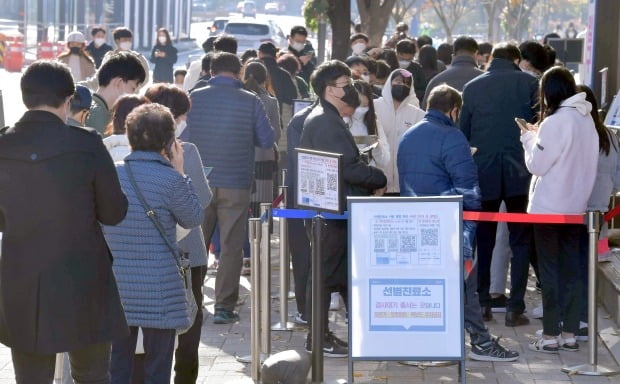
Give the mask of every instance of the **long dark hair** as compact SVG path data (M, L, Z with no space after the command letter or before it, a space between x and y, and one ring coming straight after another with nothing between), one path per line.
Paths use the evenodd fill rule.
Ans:
M171 46L172 44L171 38L168 30L167 29L162 27L157 30L157 32L156 36L158 37L160 33L164 33L166 37L166 43L164 44L160 44L159 40L157 37L156 45L158 45Z
M592 90L587 85L577 85L577 92L584 92L586 95L586 100L591 103L592 107L591 114L599 139L599 151L603 153L607 156L609 155L611 145L613 145L614 149L617 149L618 140L606 127L601 120L598 110L598 104L595 96Z
M378 132L376 120L377 120L374 107L373 99L373 95L372 88L368 82L361 80L355 80L354 85L357 91L368 99L368 105L369 109L364 118L364 122L367 128L368 135L378 135Z
M576 86L573 76L568 69L560 66L555 66L545 71L541 78L539 90L540 116L540 121L556 112L563 101L573 96L577 93Z
M251 91L257 94L260 94L260 88L261 84L271 95L273 93L270 91L271 87L269 75L267 69L263 63L256 59L251 59L245 64L244 69L243 82L246 89Z

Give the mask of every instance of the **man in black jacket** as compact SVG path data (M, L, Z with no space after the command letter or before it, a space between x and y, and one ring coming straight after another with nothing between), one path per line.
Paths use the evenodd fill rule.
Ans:
M288 51L296 56L299 60L301 64L301 70L299 74L307 83L316 66L317 62L315 55L314 49L310 41L307 40L308 33L306 28L303 26L293 26L290 32Z
M69 68L57 62L40 61L29 65L21 80L22 99L28 110L13 127L0 130L0 232L4 232L0 270L0 342L10 347L17 383L52 383L56 353L69 351L73 377L89 383L108 383L112 340L127 335L128 329L112 269L112 259L99 224L114 225L125 219L128 203L122 191L113 162L95 130L65 125L75 88Z
M312 76L312 86L319 98L319 104L314 108L305 121L300 143L300 147L309 149L342 154L342 175L345 187L341 195L368 194L382 195L387 182L385 175L377 168L368 165L362 160L352 135L343 119L344 116L350 116L359 104L359 96L353 85L350 70L343 62L333 60L321 64ZM347 298L347 256L347 222L343 220L327 220L324 230L325 236L322 243L322 252L324 294L322 298L323 310L323 328L325 332L323 347L324 354L329 357L345 357L348 353L348 344L337 338L328 331L328 311L332 292L340 292L343 297ZM307 305L307 314L311 314L311 290L308 284ZM309 333L306 343L306 350L310 350L312 344Z

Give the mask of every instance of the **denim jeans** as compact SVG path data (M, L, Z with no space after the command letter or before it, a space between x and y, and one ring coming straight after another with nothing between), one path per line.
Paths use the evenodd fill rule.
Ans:
M69 352L72 378L76 384L105 384L109 383L109 372L111 343L100 343L91 345L81 349ZM56 354L41 354L20 352L12 349L11 351L16 383L21 384L39 383L43 384L47 383L51 384L54 378Z
M142 328L145 355L144 356L144 379L145 383L154 384L169 384L171 375L176 330L172 329L164 329ZM130 327L130 335L114 342L112 346L112 350L110 368L111 377L110 384L127 384L131 382L138 330L138 327Z

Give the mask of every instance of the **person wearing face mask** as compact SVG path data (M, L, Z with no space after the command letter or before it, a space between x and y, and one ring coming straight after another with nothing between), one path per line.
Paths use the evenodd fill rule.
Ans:
M103 27L97 26L92 28L91 33L92 39L90 43L86 46L86 49L95 62L95 67L98 69L101 65L103 59L106 53L113 50L113 49L110 45L106 43L105 34L106 36L106 31Z
M427 83L422 66L418 62L414 60L417 50L416 42L409 39L403 39L396 44L396 53L398 60L399 66L401 69L405 69L413 74L414 90L418 100L422 100L425 92Z
M382 126L377 120L372 95L372 87L366 82L362 80L355 80L354 85L359 94L360 100L360 104L355 110L349 121L350 131L355 138L372 136L378 143L376 147L369 152L370 164L384 170L389 165L390 157L389 147L385 133ZM358 142L358 147L361 150L373 143L365 142Z
M80 82L92 76L95 72L95 64L93 60L89 55L85 49L85 39L83 33L76 31L72 31L67 37L67 50L58 56L58 61L62 62L70 67L74 81L75 82Z
M362 159L353 137L342 117L351 116L360 102L358 94L352 82L350 69L342 61L330 60L318 66L312 78L312 86L319 98L319 103L312 110L305 121L299 147L304 148L342 154L344 187L341 191L341 197L359 195L382 195L387 181L385 176L381 170L365 163ZM347 274L347 222L342 220L326 220L325 235L322 245L322 257L324 276L324 296L320 299L324 309L321 327L324 331L323 352L327 357L345 357L348 353L348 343L339 339L329 331L328 312L332 292L340 292L346 301L348 291ZM306 298L306 314L311 314L312 297L309 283ZM311 333L306 338L306 350L310 351L312 347Z
M519 63L519 68L523 71L539 79L540 79L544 71L552 66L554 63L549 57L548 51L543 45L536 41L525 41L518 46L521 53L522 58Z
M363 33L358 33L351 35L350 39L351 49L352 55L359 56L364 54L367 48L369 43L369 39L367 35Z
M169 83L173 83L173 67L177 60L177 50L173 45L168 30L164 28L160 28L157 33L157 40L152 50L152 53L149 60L156 65L153 72L153 82L156 83L160 82Z
M367 58L360 56L350 56L345 60L345 64L349 67L354 75L358 77L362 80L366 82L370 82L370 75L368 67Z
M175 383L196 383L199 365L198 355L203 319L203 312L199 310L194 323L188 331L178 337L178 347L175 353ZM202 308L203 302L202 288L207 270L207 259L208 255L201 226L192 229L181 239L177 238L180 249L189 255L190 262L193 294L198 308ZM175 137L179 137L187 126L186 122L187 114L190 108L190 100L186 93L172 85L162 84L157 84L148 88L145 95L150 101L166 106L170 109L176 124ZM207 207L211 201L212 193L204 171L202 159L196 146L189 142L182 142L184 171L191 179L196 194L202 207Z
M131 94L136 93L140 85L143 84L146 78L146 74L139 58L131 52L115 52L109 54L97 73L97 78L99 86L93 96L93 101L90 110L90 114L85 125L95 128L102 136L110 120L110 106L114 105L118 98L125 94Z
M145 77L144 81L140 84L140 88L146 84L150 81L150 70L148 62L146 58L140 53L136 51L132 50L133 44L133 35L132 31L128 28L124 27L117 27L113 32L113 36L116 47L116 49L106 54L103 61L105 61L108 56L114 52L125 51L129 51L138 57L144 69L145 73Z
M295 26L291 28L289 39L289 44L288 51L296 56L299 60L301 64L301 70L299 74L307 83L310 79L310 76L313 72L317 64L315 52L311 42L307 40L308 32L304 26Z
M69 115L67 119L67 124L73 126L80 127L84 127L87 119L90 113L90 108L92 100L92 96L90 91L87 87L80 85L75 85L75 92L70 104Z
M414 83L412 74L406 70L401 69L397 69L390 74L382 90L382 97L376 100L374 104L376 109L377 119L384 129L387 139L391 156L389 164L384 170L388 179L387 188L387 194L397 196L400 191L396 161L398 144L405 131L418 122L424 117L424 111L418 107L419 104L413 89Z
M424 119L406 131L399 143L397 161L401 192L401 196L414 196L463 195L463 210L479 211L481 207L481 195L478 183L477 170L466 138L456 125L462 103L459 92L450 86L443 84L432 89L429 95L429 107ZM472 360L487 361L513 361L519 358L519 352L508 350L499 344L499 339L491 336L484 324L476 289L476 265L473 261L473 270L464 265L465 275L464 323L466 331L470 334L471 350L468 355ZM472 262L474 258L476 221L463 221L463 259Z

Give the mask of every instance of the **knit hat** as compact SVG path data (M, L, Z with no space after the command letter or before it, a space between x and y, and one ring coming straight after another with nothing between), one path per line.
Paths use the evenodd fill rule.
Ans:
M77 31L72 31L74 32L69 33L67 37L67 43L74 42L80 43L84 43L85 42L85 38L83 34L81 32Z

